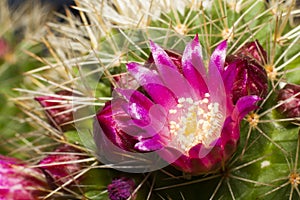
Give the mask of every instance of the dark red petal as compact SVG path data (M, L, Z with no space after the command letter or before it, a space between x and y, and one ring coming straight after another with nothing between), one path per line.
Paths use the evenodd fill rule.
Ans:
M261 65L263 66L266 62L267 64L267 53L262 47L257 40L255 41L246 43L244 46L237 51L236 55L241 56L245 56L249 57L253 59Z
M259 64L255 61L249 57L240 57L235 55L231 55L226 57L226 63L225 72L230 70L231 71L235 70L235 76L232 87L232 94L231 94L234 105L241 97L251 95L256 95L262 98L266 98L268 91L268 83L267 74L264 68Z
M278 98L278 103L285 102L280 106L278 107L278 111L282 113L283 115L287 117L292 118L300 117L300 87L299 85L291 84L287 84L285 87L280 90L279 89Z

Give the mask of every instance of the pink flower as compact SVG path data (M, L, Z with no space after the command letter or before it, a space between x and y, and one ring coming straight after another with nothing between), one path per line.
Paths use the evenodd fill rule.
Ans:
M139 89L125 88L116 88L113 100L109 102L97 114L97 119L94 125L94 136L98 149L99 159L109 161L115 158L117 154L124 155L128 152L133 152L132 156L154 152L163 160L180 170L194 175L211 172L220 169L236 150L240 136L239 125L242 118L249 112L257 108L255 104L260 98L256 96L241 96L234 106L231 99L231 92L236 70L232 68L224 70L227 45L226 41L221 42L211 56L208 68L205 67L202 57L202 49L197 35L186 47L181 58L173 56L151 41L150 46L154 64L147 68L137 63L131 63L127 64L128 71L140 85ZM114 155L115 149L121 150ZM175 64L180 59L181 65ZM158 160L154 159L152 165Z
M35 200L40 198L47 189L47 184L44 175L40 170L35 168L31 168L18 159L7 157L0 155L0 200Z
M67 102L69 101L67 100L71 100L63 97L47 96L38 96L40 97L35 97L35 100L39 102L42 107L44 108L51 125L57 128L61 128L64 131L66 131L74 128L72 123L73 119L72 104ZM72 97L72 92L71 92L63 90L55 93L57 95L67 96Z

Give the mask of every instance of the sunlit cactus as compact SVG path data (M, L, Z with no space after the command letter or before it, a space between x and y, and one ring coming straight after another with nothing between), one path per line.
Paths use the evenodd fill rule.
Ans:
M293 115L299 111L298 91L287 86L300 84L299 47L300 29L296 19L300 11L295 1L257 1L253 0L231 1L132 1L130 5L126 0L109 1L95 0L75 1L79 16L74 16L68 9L62 21L48 23L49 33L41 40L51 53L46 57L35 56L45 65L26 72L28 82L16 90L21 94L13 100L27 116L26 120L35 128L34 135L26 144L40 157L53 145L68 144L84 151L85 158L79 157L80 162L90 161L74 172L77 189L73 191L59 185L48 192L47 199L59 194L76 199L183 199L187 200L204 199L282 199L296 200L300 198L299 141L299 116ZM202 153L199 143L207 147L214 142L215 147L199 160L198 156ZM55 108L64 107L67 102L67 109L50 114ZM60 123L72 125L73 130L61 128ZM38 145L36 133L40 134L40 142L46 146ZM218 108L206 103L218 102ZM57 91L68 91L68 94L56 94ZM215 132L224 133L228 134L215 136ZM47 108L47 101L55 104ZM217 111L211 117L209 110ZM199 129L201 122L207 128ZM192 98L187 98L190 89ZM70 165L74 160L67 160ZM204 132L213 130L211 134Z

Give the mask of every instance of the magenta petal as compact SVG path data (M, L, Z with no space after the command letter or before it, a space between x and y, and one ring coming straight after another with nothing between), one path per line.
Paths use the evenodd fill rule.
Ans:
M207 74L202 59L202 48L200 44L198 39L198 35L196 35L196 37L189 43L187 45L183 54L182 61L182 67L183 73L185 77L193 87L194 89L200 97L203 97L205 93L208 93L208 89L204 79L206 78Z
M193 66L201 75L204 79L207 75L207 71L203 63L202 48L199 41L198 36L197 34L194 39L190 42L187 45L184 51L182 59L183 67L188 67Z
M159 71L164 80L164 85L174 93L177 98L184 97L188 98L189 97L194 99L196 98L195 93L193 88L182 74L181 75L178 71L168 67L164 67L160 69L159 70Z
M67 98L64 97L70 97L74 94L71 92L63 90L55 93L57 95L62 95L62 97L48 96L41 96L35 97L35 100L39 102L39 103L44 109L46 113L51 125L60 130L66 131L69 130L74 129L73 122L72 124L73 119L73 115L74 113L72 108L72 104L68 103Z
M94 133L95 137L99 137L102 141L105 138L109 139L114 145L128 151L132 151L135 143L137 142L137 139L132 136L136 133L129 132L133 135L126 134L126 132L122 131L122 125L126 127L126 131L132 127L128 127L126 122L131 120L127 113L123 110L122 106L126 104L126 101L121 99L117 99L112 102L108 102L104 107L97 115L97 120L94 126ZM101 142L96 140L96 144L100 146L103 145ZM120 122L124 122L123 124Z
M152 83L154 84L163 85L163 83L156 71L152 70L149 69L137 63L132 62L127 64L127 69L130 74L138 81L141 86Z
M238 100L232 114L232 118L233 120L238 122L244 117L251 111L252 111L258 108L258 107L256 104L261 98L255 95L251 95L253 96L248 96L242 97Z
M189 156L184 155L184 154L179 157L172 165L181 170L192 175L197 175L215 171L221 167L223 159L222 149L220 146L216 146L208 150L200 150L204 148L201 144L200 144L191 149L190 154ZM201 155L201 151L205 152L206 151L205 155Z
M221 42L214 51L211 56L210 62L209 64L208 79L207 83L212 102L218 102L220 105L222 112L225 112L227 104L226 99L227 101L227 96L225 86L222 75L224 70L223 71L225 61L227 44L226 40L222 42Z
M172 69L177 70L177 68L176 66L168 55L160 46L156 44L152 41L150 39L150 47L154 61L157 66L157 68L166 67L166 66L169 67L174 68Z
M180 98L181 97L191 97L195 96L194 91L186 79L180 72L166 52L158 45L152 42L150 42L150 44L154 61L157 69L161 78L163 79L164 85L174 93L176 97Z
M170 90L164 86L164 84L159 77L157 73L136 63L131 63L127 64L127 66L128 71L129 71L150 96L155 103L161 104L164 108L169 108L177 104L176 100L175 100L174 96Z
M222 133L221 136L222 140L220 140L221 145L223 148L223 159L226 160L236 151L238 144L240 136L239 126L239 122L237 121L233 121L229 116L225 121L223 127Z
M219 44L214 51L211 56L210 60L209 69L210 72L211 68L212 67L217 67L220 73L224 70L224 66L226 55L227 45L227 41L225 40Z
M221 135L222 140L219 141L221 146L222 145L224 149L225 147L234 143L235 145L234 145L230 148L235 150L237 146L236 145L238 143L240 136L239 126L239 122L238 121L234 121L231 117L227 117L225 121L223 127Z
M148 85L144 85L143 87L147 92L151 98L155 103L159 104L165 108L166 109L168 109L172 107L177 104L176 98L175 98L173 93L166 87L162 85L152 84L146 84Z
M140 132L140 137L149 137L154 135L161 131L167 122L167 114L165 110L161 105L155 104L151 101L144 95L138 91L134 90L127 90L117 89L117 91L121 93L127 100L128 104L127 108L123 107L132 119L132 122L126 120L125 127L129 125L134 125L146 132L147 134L143 136ZM121 121L117 120L118 122L123 124Z
M139 142L135 145L135 148L140 151L146 152L159 150L159 149L163 148L163 145L161 139L160 141L160 137L158 134L150 138L144 139Z
M128 110L127 110L129 114L133 119L140 120L144 121L149 123L149 120L147 116L149 110L154 104L152 101L143 94L140 92L136 90L126 89L121 89L117 88L116 91L120 93L128 102L129 103Z

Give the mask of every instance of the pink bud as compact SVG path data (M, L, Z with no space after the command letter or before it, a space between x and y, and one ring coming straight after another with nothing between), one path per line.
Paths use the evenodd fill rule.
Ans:
M41 169L44 171L47 176L47 180L50 185L61 185L67 182L68 181L73 179L77 172L78 172L82 169L82 165L83 164L74 162L82 159L82 156L78 150L68 145L62 145L56 149L54 153L49 155L45 158L41 160L39 164Z
M21 161L17 159L13 158L7 157L0 155L0 200L35 200L40 198L47 189L47 185L43 172L36 168L31 168Z
M40 104L45 110L49 119L51 125L57 128L59 127L64 131L71 130L69 129L74 129L72 121L73 121L73 117L72 104L68 101L69 99L63 97L45 96L38 96L40 97L35 97L35 100L39 102ZM57 95L68 96L72 97L72 92L71 92L63 90L55 93Z

